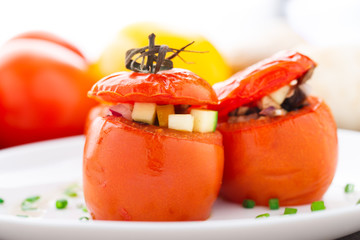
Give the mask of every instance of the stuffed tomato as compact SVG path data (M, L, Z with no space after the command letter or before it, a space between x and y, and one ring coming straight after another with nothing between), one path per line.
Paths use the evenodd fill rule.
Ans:
M222 179L224 155L221 134L216 130L217 112L193 107L217 102L216 94L207 82L190 71L179 69L170 69L154 72L148 72L122 72L111 75L97 82L89 93L89 96L107 104L95 109L88 126L83 161L83 180L85 200L93 219L102 220L149 221L173 221L204 220L209 217L212 206L218 195Z
M335 173L337 162L338 149L336 125L330 110L322 99L308 95L308 88L306 83L316 65L311 59L297 52L282 52L236 74L228 80L214 85L220 104L214 107L219 111L220 120L217 129L222 133L225 152L224 176L221 194L225 199L235 202L240 203L248 199L254 200L256 204L266 206L270 199L278 199L281 206L306 204L321 199L331 183Z

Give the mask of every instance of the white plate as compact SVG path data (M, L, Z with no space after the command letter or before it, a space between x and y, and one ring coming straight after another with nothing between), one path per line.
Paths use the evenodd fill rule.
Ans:
M17 147L0 151L0 197L6 201L0 207L0 239L4 240L11 239L50 239L54 240L75 239L154 239L158 240L165 239L267 239L334 239L360 230L360 205L355 204L360 198L360 191L356 188L354 193L344 194L344 186L348 183L353 183L356 187L360 187L360 161L358 151L360 139L360 133L343 130L339 130L339 143L340 151L338 169L333 183L323 199L327 208L325 211L311 212L309 205L297 206L299 212L295 215L282 216L284 209L276 210L269 210L264 207L257 207L253 209L245 209L240 206L219 200L215 204L211 218L202 222L123 222L101 221L80 221L79 217L87 215L76 206L83 201L82 195L76 198L69 198L69 204L66 210L56 210L54 205L56 199L64 197L63 191L66 187L75 182L81 183L81 173L82 151L84 139L82 136L49 141ZM22 200L32 195L41 195L39 210L33 211L31 217L24 218L16 215L21 215L20 205ZM255 216L266 212L270 213L271 217L262 219L255 219Z

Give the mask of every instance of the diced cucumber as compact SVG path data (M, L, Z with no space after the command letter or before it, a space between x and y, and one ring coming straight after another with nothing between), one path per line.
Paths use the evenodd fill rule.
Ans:
M175 114L175 112L174 105L157 105L156 112L157 112L157 116L160 128L161 127L168 127L168 116L171 114Z
M136 121L150 124L154 124L156 115L156 104L154 103L146 103L136 102L134 105L134 107L131 115L133 120Z
M290 86L286 85L277 90L273 92L269 95L274 101L280 105L282 104L290 90Z
M194 118L191 114L171 114L169 115L168 116L168 128L182 131L193 132Z
M193 131L198 132L204 133L207 132L214 132L216 129L218 117L218 111L199 109L192 109L190 113L194 118L194 127Z

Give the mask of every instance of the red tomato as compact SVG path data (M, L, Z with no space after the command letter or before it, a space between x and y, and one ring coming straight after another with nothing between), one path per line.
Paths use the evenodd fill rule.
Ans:
M222 137L219 132L209 133L190 133L136 123L121 117L107 116L106 106L102 105L94 109L89 117L91 123L88 129L85 146L83 168L84 194L86 203L93 218L99 220L167 221L204 220L209 217L212 206L218 195L222 179L224 155L222 143ZM122 72L103 79L94 86L88 95L102 101L109 102L113 104L128 102L154 102L160 104L208 104L217 102L216 94L207 82L190 72L183 70L169 70L153 74ZM93 121L94 115L99 115Z
M227 115L223 115L222 120L217 129L223 134L225 157L224 175L221 193L224 198L239 203L246 199L252 199L259 205L267 205L270 198L278 198L281 206L304 204L320 199L328 188L334 176L337 162L338 147L336 125L330 110L325 103L315 97L307 97L309 105L297 110L288 112L285 116L277 117L264 117L246 122L234 123L227 123ZM276 55L241 72L223 83L215 84L214 87L219 97L220 104L218 108L222 114L226 114L243 104L249 105L295 79L302 81L310 75L316 64L309 58L299 53L289 52Z
M264 96L288 84L295 79L303 79L309 77L316 65L310 58L297 52L289 51L283 51L248 68L232 76L232 77L225 81L214 84L213 87L219 99L219 105L215 105L213 108L219 111L219 116L224 117L232 110L240 106L247 104Z
M85 200L88 208L94 219L101 220L165 221L204 220L209 217L212 206L217 197L221 183L223 167L223 151L221 134L217 132L204 134L198 133L188 133L131 122L121 117L108 116L95 118L88 131L84 153L83 175Z
M83 132L86 117L89 110L95 103L86 97L87 92L94 82L92 77L88 72L88 64L81 52L65 41L51 34L35 32L21 35L7 42L0 51L0 147L6 147L41 140L79 134Z
M42 40L55 43L56 44L60 45L72 51L76 54L83 58L86 62L86 59L84 55L80 52L80 50L63 39L60 38L50 33L38 31L35 31L31 32L27 32L19 35L13 38L12 39L12 40L17 39L25 39Z
M329 109L324 102L316 98L309 98L310 105L298 111L293 111L282 117L264 119L238 123L219 123L218 130L222 133L225 151L225 160L223 184L221 192L222 196L231 201L241 203L245 199L255 200L256 204L266 206L270 198L278 198L281 206L306 204L321 199L331 183L336 170L338 149L336 125Z
M95 84L89 94L89 96L97 98L101 101L110 102L151 102L161 104L187 104L192 105L215 104L217 103L217 96L209 84L204 80L195 74L189 71L181 69L171 69L173 70L161 71L156 74L150 74L134 72L119 72L104 78Z

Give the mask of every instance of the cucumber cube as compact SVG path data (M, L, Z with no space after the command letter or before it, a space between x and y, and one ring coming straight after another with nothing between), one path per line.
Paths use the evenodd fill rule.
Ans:
M218 111L199 109L192 109L190 113L194 118L194 129L192 129L196 132L204 133L209 132L214 132L216 129L218 117Z
M190 114L171 114L169 115L168 116L168 128L177 130L182 131L192 132L194 123L194 117Z
M154 124L156 115L156 104L154 103L144 103L136 102L134 105L134 107L131 115L133 120L136 121L150 124Z
M171 114L175 114L174 105L157 105L156 112L157 110L157 116L160 128L161 127L168 127L168 116Z

